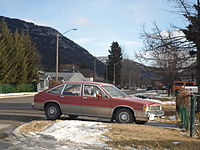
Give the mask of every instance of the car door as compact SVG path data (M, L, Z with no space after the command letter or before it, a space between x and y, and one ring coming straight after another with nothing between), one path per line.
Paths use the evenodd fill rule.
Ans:
M60 98L62 110L63 113L70 114L80 114L81 112L81 103L82 99L81 94L81 88L82 88L81 84L75 84L77 83L72 84L72 83L70 84L66 84L62 93L61 94Z
M90 84L85 84L83 87L82 107L82 114L90 116L94 116L107 117L109 116L111 111L110 104L110 98L103 92L99 86Z
M49 94L45 94L45 97L46 101L55 101L60 103L60 96L62 92L65 85L61 85L57 86L51 89L44 93L48 93Z

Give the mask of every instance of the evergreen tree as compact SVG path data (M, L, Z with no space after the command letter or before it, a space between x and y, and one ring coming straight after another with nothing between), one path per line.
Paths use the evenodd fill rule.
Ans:
M22 80L24 74L23 69L23 65L24 59L23 59L25 55L24 49L22 35L21 37L18 31L16 31L14 35L14 44L16 53L15 57L16 61L17 62L15 66L13 66L13 70L15 70L15 82L16 84L25 83Z
M16 63L15 60L15 50L14 50L12 33L10 32L6 24L5 23L1 23L0 25L1 33L0 42L1 40L2 45L4 45L4 47L5 48L1 49L1 55L2 67L0 73L1 71L2 78L1 82L4 83L14 83L15 81L14 77L15 71L13 69L13 65L14 67Z
M35 82L38 78L38 54L36 49L28 34L23 33L19 33L17 30L13 35L10 31L5 23L1 23L0 26L0 83L7 84L30 84Z
M196 77L198 89L198 92L200 92L200 1L198 0L196 0L196 4L190 5L191 3L187 2L189 1L177 0L178 3L180 7L182 13L188 22L189 24L185 29L181 29L184 33L188 41L192 42L193 43L195 48L196 48L197 58L196 73ZM200 99L198 96L197 105L197 111L200 112Z
M23 45L24 49L23 54L24 54L22 67L23 69L23 76L22 81L25 83L31 83L35 82L38 78L38 68L39 56L37 50L35 46L31 40L29 35L27 34L22 33L22 40L24 41Z
M4 57L4 53L6 48L5 42L1 39L0 40L0 83L2 82L4 75L3 74L4 62L3 64L4 59L3 55ZM0 36L1 38L1 34Z
M108 55L108 79L111 83L112 82L116 85L120 85L121 81L121 66L122 54L122 50L118 43L119 42L112 42L111 49L109 51L110 55Z

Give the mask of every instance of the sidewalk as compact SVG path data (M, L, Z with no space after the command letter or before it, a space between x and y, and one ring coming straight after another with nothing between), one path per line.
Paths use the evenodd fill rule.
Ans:
M12 93L0 94L0 98L4 98L15 97L22 97L29 96L33 96L39 92L24 92L22 93Z

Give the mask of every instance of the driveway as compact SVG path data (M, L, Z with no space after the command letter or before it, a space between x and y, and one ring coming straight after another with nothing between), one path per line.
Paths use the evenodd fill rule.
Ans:
M33 101L33 96L27 96L23 97L14 97L0 98L0 148L1 150L5 149L15 149L15 146L10 143L13 143L11 139L11 142L10 139L7 138L11 130L27 122L34 120L40 120L45 118L44 113L41 111L36 111L31 108L31 104Z
M0 98L0 132L7 129L8 128L10 128L18 126L26 122L28 122L32 120L39 120L44 118L45 117L43 112L41 111L36 111L31 108L31 104L33 101L33 96L27 96L23 97L19 97L5 98Z

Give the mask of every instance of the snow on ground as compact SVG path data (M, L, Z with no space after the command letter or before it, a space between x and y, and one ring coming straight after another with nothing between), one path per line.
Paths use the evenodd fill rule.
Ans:
M167 117L171 120L175 120L173 121L177 120L176 115L171 115L173 116L169 116Z
M53 136L56 140L60 141L61 140L68 141L79 144L96 144L100 145L104 143L98 138L105 132L104 125L101 123L95 122L70 120L65 120L67 121L61 121L54 124L43 131L38 134L40 134Z
M95 122L89 121L69 120L65 120L63 121L59 121L47 127L41 131L39 133L38 131L34 132L24 133L20 132L20 135L23 135L21 139L17 138L18 140L17 145L19 145L25 149L31 149L45 150L49 149L66 150L80 150L88 149L86 150L105 149L111 149L106 146L105 141L109 139L102 135L107 131L105 123Z
M143 96L145 96L148 97L142 100L146 100L159 103L162 104L175 104L175 97L169 96L166 94L165 93L165 92L161 90L156 90L158 91L154 90L150 90L152 91L148 91L144 93L137 93L129 96L133 97L137 97L138 95ZM158 99L165 99L165 101L162 101ZM149 97L153 97L154 98L149 98ZM167 102L166 100L167 98Z
M143 99L141 97L141 100L146 100L158 103L163 104L175 104L175 102L173 101L162 101L155 99L151 99L147 98ZM136 97L137 99L139 98L134 95L129 95L132 97Z
M21 93L12 93L0 94L0 98L14 97L28 96L32 96L38 93L39 92L23 92Z

